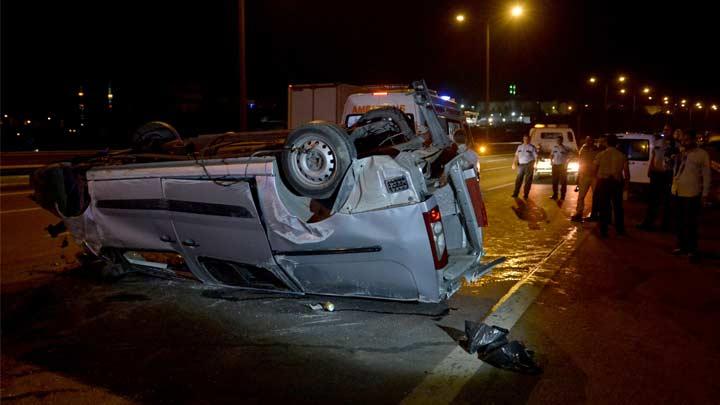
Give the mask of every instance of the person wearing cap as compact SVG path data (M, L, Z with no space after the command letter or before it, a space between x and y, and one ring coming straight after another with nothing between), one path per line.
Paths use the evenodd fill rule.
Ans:
M524 181L524 198L528 199L532 183L535 163L538 154L537 149L534 145L530 144L530 139L529 135L523 135L523 143L517 147L512 165L512 169L517 169L517 173L515 183L515 188L512 197L517 199L521 186Z
M697 248L698 218L703 202L709 194L711 176L709 153L697 146L696 132L692 129L684 133L681 142L683 149L676 160L671 189L675 207L675 215L678 246L672 253L676 255L687 254L691 260L697 259Z
M628 160L624 153L623 153L616 148L617 142L617 138L614 134L607 135L607 149L599 153L595 158L594 163L597 180L597 190L599 207L600 225L600 234L602 238L607 237L611 216L614 211L616 235L625 235L624 221L623 198L623 192L629 185L630 174Z

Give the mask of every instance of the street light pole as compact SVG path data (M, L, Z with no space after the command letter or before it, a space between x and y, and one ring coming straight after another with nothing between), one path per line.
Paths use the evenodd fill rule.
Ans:
M485 97L485 111L487 119L486 132L486 142L488 142L489 144L490 124L489 118L490 114L490 25L489 21L486 21L486 55L485 59L486 63L485 70L486 75L485 80L485 88L486 92Z
M490 133L490 122L489 118L490 112L490 21L489 18L485 20L485 37L486 41L485 46L485 112L487 117L486 134L486 141L489 141ZM520 17L523 13L523 7L520 5L515 5L510 11L511 16L514 18ZM460 24L464 23L466 19L464 14L460 13L455 15L455 21Z
M245 47L246 43L245 32L245 0L238 0L238 29L239 51L239 69L240 93L239 98L240 106L240 130L247 130L247 108L248 104L247 97L246 62L246 56Z

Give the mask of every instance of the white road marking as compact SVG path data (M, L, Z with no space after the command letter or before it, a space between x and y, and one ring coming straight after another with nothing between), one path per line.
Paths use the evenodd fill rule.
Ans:
M509 182L511 183L507 183L499 185L484 189L483 191L491 191L507 187L512 186L516 183L514 182Z
M41 210L43 208L38 207L34 207L32 208L16 209L12 210L0 211L0 214L7 214L16 213L33 211L37 210Z
M10 196L21 195L29 195L33 194L33 191L20 191L16 192L4 193L0 192L0 197Z
M483 172L499 170L505 169L509 169L512 170L511 167L507 166L501 166L503 167L498 167L486 169L481 169L481 173Z
M495 157L506 156L514 156L515 153L498 153L500 154L481 155L480 154L479 159L485 159Z
M484 163L489 163L502 161L506 161L511 159L511 157L510 156L508 157L498 159L484 160L486 161L480 160L481 164ZM515 155L510 155L512 156L514 156Z
M408 396L404 398L401 404L448 404L452 402L467 382L482 368L492 367L478 359L477 355L471 355L458 345L446 358L442 360ZM510 330L535 300L543 289L546 283L550 281L560 266L554 266L543 271L543 267L549 259L569 241L576 237L577 229L573 227L567 235L529 272L504 295L493 307L483 321L489 325L496 325ZM586 237L587 233L582 236Z

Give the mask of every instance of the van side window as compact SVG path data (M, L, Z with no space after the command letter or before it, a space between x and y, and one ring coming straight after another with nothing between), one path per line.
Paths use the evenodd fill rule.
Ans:
M572 132L568 132L567 134L567 138L570 143L574 142L574 136Z
M650 152L649 147L649 140L638 139L636 140L618 140L618 148L621 152L625 153L629 160L638 161L648 161Z
M563 138L563 134L560 132L544 132L542 133L541 134L541 139L547 139L554 140L559 138Z

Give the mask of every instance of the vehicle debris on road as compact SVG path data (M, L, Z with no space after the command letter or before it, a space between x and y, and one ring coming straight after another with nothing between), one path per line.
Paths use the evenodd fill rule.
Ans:
M333 303L329 301L325 302L316 304L308 304L309 308L315 311L323 310L329 312L333 312L335 311L335 307Z

